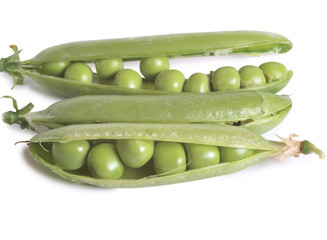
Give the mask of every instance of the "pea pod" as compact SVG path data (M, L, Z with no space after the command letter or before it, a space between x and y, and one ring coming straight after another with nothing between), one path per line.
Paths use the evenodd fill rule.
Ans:
M201 123L224 124L241 126L260 133L266 132L274 127L284 119L291 108L291 99L286 96L281 96L267 92L244 91L239 93L233 92L212 92L200 94L194 93L186 93L182 95L164 95L128 96L113 95L93 96L82 96L63 100L56 103L41 111L35 112L31 112L31 104L19 111L15 100L14 105L16 112L10 111L3 114L3 121L9 124L18 123L23 128L37 129L40 125L50 128L57 128L65 125L95 123Z
M29 141L29 153L36 160L55 173L64 178L77 183L89 184L100 187L136 187L155 186L197 180L221 175L239 171L256 163L268 157L277 156L282 160L292 156L297 156L301 153L308 154L313 152L319 155L320 158L324 158L324 153L308 141L296 141L291 138L287 139L281 138L284 142L266 140L261 136L246 129L230 126L207 124L147 124L112 123L110 124L97 124L73 125L51 130L36 135ZM87 170L82 168L75 171L70 171L64 170L59 167L53 162L51 150L51 144L60 142L63 143L79 140L102 141L108 140L113 141L121 139L134 139L158 141L181 143L183 144L187 143L211 145L222 147L245 148L254 150L254 154L238 161L217 164L195 169L190 169L179 173L168 175L156 174L152 175L149 169L137 177L128 174L128 172L119 179L99 179L90 176Z
M50 63L58 61L63 62L85 62L87 63L110 58L120 58L124 61L139 60L146 57L150 57L163 56L171 58L194 56L198 56L236 54L243 54L254 55L268 53L284 53L288 51L292 48L292 43L286 38L280 35L272 33L256 31L228 31L224 32L190 33L130 38L74 42L47 48L31 59L23 61L19 61L19 52L17 46L10 46L14 49L15 54L7 58L0 59L0 71L5 71L13 76L15 84L22 84L24 75L33 79L43 87L57 94L68 97L81 95L116 94L168 94L164 91L147 89L153 85L144 84L144 89L130 89L117 86L98 84L100 82L95 79L95 83L74 82L64 78L47 75L40 71L40 67L44 64ZM285 78L273 83L266 83L267 91L278 91L286 85L292 74L290 70ZM261 87L262 91L266 87Z

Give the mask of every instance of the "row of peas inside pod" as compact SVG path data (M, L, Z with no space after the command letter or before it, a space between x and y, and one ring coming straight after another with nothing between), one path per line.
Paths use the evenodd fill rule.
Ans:
M85 176L85 172L92 177L100 179L141 178L157 175L170 175L184 172L189 170L202 168L222 163L238 161L254 154L256 150L244 148L222 147L211 145L147 140L127 139L122 139L118 140L77 140L64 143L55 142L53 143L48 143L49 152L51 152L54 163L63 170L82 172Z
M140 59L140 71L143 77L135 70L128 68L124 68L123 60L119 58L104 59L95 61L96 73L93 73L90 67L86 63L80 62L59 61L57 62L47 62L42 64L41 69L43 74L59 77L85 83L95 83L118 86L126 88L141 89L152 89L170 92L202 92L243 89L261 86L283 79L288 72L286 67L282 64L277 62L268 62L264 63L259 66L247 65L242 67L238 70L231 66L221 67L209 74L199 73L194 73L187 80L181 71L174 69L170 69L169 57L149 57Z

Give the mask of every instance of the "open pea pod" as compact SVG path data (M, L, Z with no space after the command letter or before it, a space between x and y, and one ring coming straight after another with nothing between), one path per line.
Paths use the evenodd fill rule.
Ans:
M31 59L23 61L19 61L19 52L17 46L10 46L14 49L15 54L7 58L0 59L0 71L5 71L14 77L15 84L22 84L24 75L30 77L43 87L59 95L69 97L84 95L121 94L119 95L142 94L166 94L170 91L162 90L154 90L154 83L144 83L141 89L126 88L119 86L104 84L98 78L95 73L94 82L78 82L44 73L42 69L43 64L54 62L64 62L68 63L75 62L93 63L99 60L111 58L120 58L124 61L139 60L143 58L162 56L172 58L194 56L199 56L235 54L242 54L255 55L269 53L284 53L288 51L292 48L292 43L286 38L280 35L272 33L256 31L227 31L223 32L191 33L127 38L74 42L47 48ZM255 90L277 92L283 88L288 82L292 75L292 71L288 71L281 78L258 87L252 88Z
M100 187L139 187L163 185L203 179L239 171L256 163L261 160L272 156L283 160L292 156L297 156L301 153L308 154L314 152L324 159L324 153L308 141L296 141L291 138L280 138L284 141L270 141L249 130L230 126L207 124L147 124L113 123L111 124L97 124L73 125L51 130L35 135L29 142L29 153L33 158L58 175L73 182L93 185ZM91 153L96 146L102 145L106 147L114 146L121 140L125 139L155 141L154 153L152 159L142 167L136 168L130 168L121 163L119 168L123 169L119 177L112 175L116 179L102 178L93 174L91 162L96 154ZM158 155L156 148L161 142L177 144L181 146L188 144L199 146L215 146L219 148L221 161L202 167L189 168L190 164L185 166L181 171L173 172L157 173L158 166L171 161L165 154L163 162L157 161ZM80 168L72 170L64 170L55 161L53 145L58 143L62 144L87 140L93 145L84 163ZM223 153L221 148L251 150L252 154L240 159L230 159L223 161ZM209 154L200 154L200 159L193 159L193 161L206 161ZM96 167L105 168L109 165L103 165L99 163ZM117 164L110 164L110 172ZM120 160L114 149L113 154ZM187 151L187 158L192 157ZM111 142L107 145L103 145L104 142ZM98 159L104 156L97 154Z
M137 95L123 96L119 95L83 96L67 99L58 102L41 111L35 112L29 112L33 109L31 104L19 110L14 99L14 106L16 112L10 111L3 114L3 121L9 124L19 123L22 128L29 128L35 130L42 126L49 128L56 128L73 124L102 123L208 123L226 125L235 125L250 129L258 133L263 133L271 129L280 123L286 116L291 108L292 104L291 99L287 96L281 96L267 92L245 91L241 92L213 92L200 94L194 93L186 93L182 95L151 95L141 96Z

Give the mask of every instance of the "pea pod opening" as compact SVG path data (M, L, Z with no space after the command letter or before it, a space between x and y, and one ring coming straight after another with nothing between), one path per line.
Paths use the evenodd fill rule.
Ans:
M114 95L92 96L82 96L63 100L56 103L41 111L35 112L31 112L31 106L19 110L16 102L13 98L14 106L16 112L10 111L3 114L3 121L9 124L19 123L22 128L28 128L36 130L41 126L49 128L56 128L73 124L102 123L205 123L231 125L240 126L261 133L268 131L280 123L286 116L290 110L292 105L291 99L287 96L281 96L267 92L246 91L238 93L230 92L222 92L218 93L212 92L202 94L190 93L179 95L150 95L142 96L134 95L126 96Z
M137 187L154 186L177 183L196 180L217 176L239 171L256 163L268 157L279 157L281 161L292 156L298 157L300 153L308 154L313 152L323 159L325 154L311 143L307 141L300 142L292 139L293 135L288 138L280 138L284 142L276 141L270 141L249 130L230 126L206 124L145 124L114 123L110 124L99 124L73 125L51 130L36 135L29 141L29 153L33 158L58 175L68 180L78 183L88 184L100 187ZM224 147L242 148L255 149L254 154L243 159L232 162L224 163L220 163L196 169L190 169L183 172L169 175L153 174L155 175L128 175L128 173L120 179L113 180L93 178L83 168L75 171L70 171L64 170L57 166L53 161L51 151L51 144L58 142L69 142L79 140L87 140L91 141L98 140L102 141L119 139L138 139L169 142L201 144Z
M33 79L43 87L57 94L68 97L93 94L167 94L167 91L152 90L147 88L138 90L100 84L90 83L80 83L71 81L63 78L51 76L40 73L40 66L44 63L56 61L83 62L92 62L103 59L112 58L121 58L125 61L136 60L146 57L165 56L171 58L193 56L198 56L236 54L245 54L252 55L268 53L284 53L288 51L292 48L292 43L286 38L280 35L274 33L255 31L227 31L223 32L190 33L140 37L130 38L74 42L51 47L41 52L32 59L24 61L19 61L19 52L17 46L13 45L11 46L15 54L7 58L0 59L0 71L5 71L14 77L14 84L22 84L25 75ZM285 77L273 83L269 83L256 89L277 92L285 86L293 73L289 70Z

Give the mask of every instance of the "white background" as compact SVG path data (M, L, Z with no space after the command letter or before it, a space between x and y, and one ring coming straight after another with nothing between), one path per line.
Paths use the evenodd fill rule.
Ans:
M2 156L0 160L0 239L167 239L327 239L326 219L327 211L326 183L327 179L327 162L310 155L299 158L292 158L280 164L273 160L267 160L238 173L194 182L157 187L134 189L103 189L70 183L51 173L28 156L26 144L13 145L17 141L30 139L34 133L27 130L21 131L18 126L10 126L0 122L0 143ZM327 39L326 26L327 18L324 1L228 1L114 1L2 1L0 11L1 18L0 57L11 55L10 44L16 44L23 49L21 59L27 60L49 46L72 41L175 33L232 30L258 30L276 32L289 38L295 46L288 54L256 57L238 56L208 57L171 60L171 67L183 71L186 77L197 71L207 72L226 65L238 67L249 64L258 65L267 61L280 61L295 72L290 84L280 93L292 94L293 108L283 123L273 130L265 134L267 138L277 140L273 133L285 136L294 132L300 135L300 139L309 139L327 152L326 141L326 98L327 79L326 75ZM36 110L42 110L61 98L44 90L28 78L23 85L11 90L12 78L0 72L0 96L9 95L16 97L20 108L33 101ZM13 109L10 99L0 99L0 113ZM137 69L137 63L130 63L125 66Z

